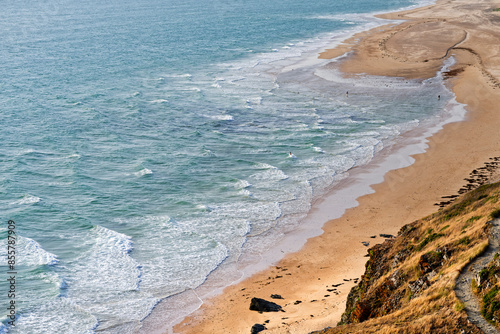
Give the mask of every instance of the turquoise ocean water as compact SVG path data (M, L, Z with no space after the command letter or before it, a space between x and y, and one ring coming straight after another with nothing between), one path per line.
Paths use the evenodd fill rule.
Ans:
M0 271L0 333L136 333L159 301L200 286L217 267L236 265L248 254L260 254L300 225L315 199L335 189L335 182L348 176L349 169L366 164L383 148L397 141L401 134L433 119L445 109L451 95L436 78L422 82L380 78L343 79L327 66L328 61L315 61L317 52L354 32L381 24L370 15L418 4L405 0L319 0L313 1L225 0L203 1L169 0L75 1L45 0L35 3L23 0L3 4L0 14L0 58L0 116L1 262ZM16 327L8 325L7 220L16 221Z

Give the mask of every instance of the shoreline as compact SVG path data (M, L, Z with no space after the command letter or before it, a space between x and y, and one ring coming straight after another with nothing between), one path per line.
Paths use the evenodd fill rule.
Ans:
M469 90L480 92L482 97L496 94L482 79L481 69L467 68L454 80L453 89L459 102L464 102L470 107L466 122L448 124L440 131L429 139L427 152L415 156L416 160L411 166L387 172L384 182L370 187L376 192L358 198L359 206L348 210L341 218L323 224L324 234L308 240L305 246L297 253L289 254L275 267L271 267L235 285L226 288L223 294L206 301L200 310L183 321L175 330L185 333L207 333L228 332L247 333L253 324L270 320L267 332L275 333L315 330L335 325L344 309L348 290L355 284L352 279L361 275L364 268L366 249L359 240L381 242L380 237L369 240L369 236L384 233L394 234L403 225L438 210L434 204L443 196L453 194L464 184L462 180L473 169L498 152L498 137L490 130L496 127L485 112L477 113L478 109L488 103L491 110L496 101L471 100ZM260 314L248 310L249 298L256 297L268 299L271 293L282 294L287 299L278 301L288 312L278 314ZM340 66L344 73L370 73L365 69L356 68L355 57L350 57ZM461 133L475 134L477 126L490 129L481 134L480 139L472 140ZM459 54L457 63L452 68L458 68L469 61L471 56ZM334 292L325 286L341 284ZM419 12L435 5L412 10ZM460 157L466 151L469 161ZM491 138L496 144L484 145ZM427 71L434 65L426 64ZM481 146L479 151L473 146ZM357 231L363 228L362 235Z
M167 297L159 301L142 321L138 333L156 334L161 333L172 333L172 324L176 325L196 311L208 300L221 294L229 286L240 282L280 261L287 255L300 250L308 240L323 233L322 227L330 218L321 219L321 221L307 222L307 217L299 220L302 224L295 229L288 229L284 231L277 231L284 235L276 247L268 249L261 254L251 251L239 258L238 264L224 262L218 267L208 274L206 281L194 289L190 289ZM351 38L356 34L378 28L386 24L383 19L378 18L383 12L354 14L360 16L363 23L357 28L350 28L333 33L327 33L330 42L320 42L321 48L317 46L312 50L301 51L300 55L290 57L295 63L284 66L282 65L263 71L268 74L290 75L296 70L310 71L314 77L313 70L322 68L329 60L320 59L318 55L321 51L338 46L345 40ZM349 180L344 180L344 174L359 173L369 174L368 170L376 167L371 166L394 150L394 146L401 146L394 142L394 138L380 141L384 146L382 151L388 151L379 157L380 150L376 152L374 157L368 162L355 167L334 177L335 181L314 197L311 203L311 210L321 212L314 208L317 203L322 201L329 194L344 188L350 187ZM428 5L429 0L421 0L419 4L401 8L401 11ZM387 83L384 77L374 78L375 82L381 80L379 85L401 81L400 77ZM418 127L411 130L406 129L403 134L427 130L427 126L422 129ZM364 189L370 190L359 191L355 189L361 195L371 192L368 184L363 184ZM425 136L417 139L412 137L411 140L422 141L415 145L425 145ZM336 79L322 79L325 82L335 84ZM421 80L415 80L414 85L423 86ZM411 159L409 154L405 154L405 164ZM358 205L354 196L351 207ZM348 208L343 206L338 217ZM322 92L328 92L331 88L323 88ZM430 117L441 117L441 113ZM344 84L352 84L353 80L348 82Z

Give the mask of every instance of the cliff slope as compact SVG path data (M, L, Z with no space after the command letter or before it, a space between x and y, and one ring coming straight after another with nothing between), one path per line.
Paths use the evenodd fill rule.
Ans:
M480 329L469 320L465 311L465 305L455 294L456 281L465 266L485 251L489 246L488 236L492 227L492 220L500 216L500 182L482 186L464 195L450 205L434 214L404 226L397 236L369 249L369 259L366 264L366 270L359 283L350 292L342 319L337 327L314 332L315 334L348 333L481 333ZM478 294L483 313L487 320L493 323L500 322L500 260L498 256L478 273L472 283L472 287Z

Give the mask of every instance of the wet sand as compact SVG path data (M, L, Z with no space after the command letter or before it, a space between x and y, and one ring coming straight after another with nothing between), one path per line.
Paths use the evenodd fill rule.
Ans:
M497 80L500 76L500 12L492 11L500 6L488 1L473 3L462 1L440 1L435 5L404 12L385 14L385 18L406 20L399 24L391 24L355 35L339 47L322 53L321 58L334 58L350 52L348 57L326 66L338 68L348 76L381 75L411 78L432 78L448 56L453 55L457 61L448 74L447 83L456 95L458 102L466 104L468 112L465 121L445 125L443 129L429 139L427 152L413 156L416 162L410 166L388 172L383 182L372 186L374 193L360 197L358 206L349 210L340 218L325 222L322 235L310 239L300 251L288 255L276 265L226 289L222 294L205 301L201 308L175 327L175 333L248 333L254 324L264 324L267 329L264 333L305 333L337 324L344 309L348 292L365 270L367 248L363 243L375 244L384 240L379 234L396 234L401 226L432 213L439 208L436 203L449 201L442 196L456 195L466 183L472 171L482 167L500 154L500 86ZM248 309L253 296L279 303L285 311L259 313ZM329 207L327 196L317 207ZM284 299L272 299L271 294L279 295ZM479 170L489 175L487 170Z

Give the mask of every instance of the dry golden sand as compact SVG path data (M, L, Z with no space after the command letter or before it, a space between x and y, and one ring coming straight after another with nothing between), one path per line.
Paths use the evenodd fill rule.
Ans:
M358 34L339 47L321 54L322 58L332 58L352 50L351 56L342 62L331 63L349 75L368 74L422 78L432 77L449 55L454 55L458 62L452 68L456 76L448 79L458 101L468 105L467 121L449 124L430 139L427 153L416 155L414 165L387 173L384 182L373 186L375 193L358 198L359 206L348 210L341 218L325 223L322 235L309 240L300 251L289 255L277 265L225 289L223 294L205 302L200 309L174 328L177 333L249 333L253 324L268 321L266 333L306 333L336 324L344 310L347 295L354 282L343 280L360 277L364 271L366 248L360 242L382 242L382 238L370 239L369 236L381 233L396 234L400 227L435 211L434 203L439 202L442 196L455 194L471 171L480 166L491 157L500 155L500 91L497 80L500 76L500 14L494 11L500 4L489 1L470 2L450 0L412 11L383 15L387 18L405 20L399 25L391 24ZM275 300L287 311L261 314L249 310L250 299L254 296L270 300L270 294L281 294L285 300ZM345 283L337 287L339 294L326 290L339 283Z

